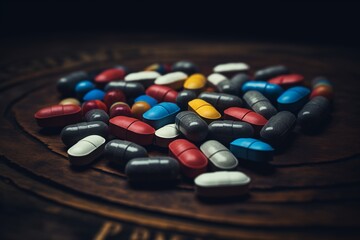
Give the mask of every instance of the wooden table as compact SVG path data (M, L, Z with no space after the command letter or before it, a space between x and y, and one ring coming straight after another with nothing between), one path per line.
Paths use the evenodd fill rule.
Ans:
M18 39L4 39L1 45L0 82L0 144L1 210L0 239L7 239L117 239L322 239L360 239L360 147L359 50L338 46L312 46L226 40L218 41L157 36L70 36ZM304 74L308 82L317 75L324 75L334 82L335 97L332 121L321 133L311 136L295 129L288 148L276 155L272 163L273 171L261 172L239 167L252 177L251 193L247 198L215 202L201 201L194 196L192 183L183 182L173 189L161 190L135 190L129 187L122 172L112 168L102 159L88 169L80 171L70 167L58 131L46 131L37 127L33 118L34 112L41 107L59 102L59 96L55 88L56 81L61 76L75 70L93 70L121 64L140 70L153 62L172 62L183 59L193 60L205 74L209 74L213 66L220 62L243 61L255 69L274 64L284 63L294 72Z

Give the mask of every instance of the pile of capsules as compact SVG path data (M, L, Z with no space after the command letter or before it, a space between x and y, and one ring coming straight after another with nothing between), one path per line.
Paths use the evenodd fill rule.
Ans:
M172 65L154 64L138 72L130 72L125 66L117 66L92 75L83 71L74 72L61 78L56 85L63 99L58 105L42 108L34 114L39 127L52 128L62 128L61 139L68 149L67 153L71 166L87 166L102 155L121 171L125 172L131 186L172 185L177 183L181 175L187 179L194 180L196 194L200 197L219 197L240 196L248 193L250 179L247 175L236 170L240 161L265 164L272 160L275 148L280 148L297 123L305 131L313 131L324 125L330 115L333 88L330 82L323 77L317 77L312 82L312 89L305 86L304 76L298 74L290 73L287 67L281 65L271 66L257 71L250 75L249 66L245 63L228 63L215 66L212 73L207 77L200 73L196 65L188 61L179 61ZM169 152L168 156L148 156L151 145Z

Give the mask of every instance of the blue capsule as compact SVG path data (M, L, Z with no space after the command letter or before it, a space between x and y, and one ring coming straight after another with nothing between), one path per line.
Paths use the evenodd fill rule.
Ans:
M283 93L277 100L278 106L279 111L289 111L295 114L305 105L308 100L309 94L310 94L310 90L309 89L305 87L297 86L298 87L294 87L290 88Z
M156 105L147 111L143 114L143 120L150 125L156 129L158 129L168 124L173 123L175 122L175 118L176 114L180 111L180 109L175 103L167 102L163 102L161 103Z
M101 90L97 89L94 89L85 94L84 98L83 96L83 101L96 100L103 100L105 95L105 92Z
M238 158L244 159L256 162L267 162L272 160L273 156L274 149L268 144L259 140L252 138L238 138L230 143L230 151Z
M84 81L82 81L77 84L76 83L75 90L76 94L79 99L82 99L85 94L90 91L94 89L95 89L95 84L90 81L86 80Z
M247 81L249 82L245 82L242 87L242 92L244 93L248 91L253 90L257 91L261 93L270 100L273 101L277 99L283 92L285 90L278 85L269 83L265 81Z
M158 101L150 96L146 95L142 95L140 96L136 98L135 98L134 102L138 102L141 101L147 102L151 107L154 107L158 102Z

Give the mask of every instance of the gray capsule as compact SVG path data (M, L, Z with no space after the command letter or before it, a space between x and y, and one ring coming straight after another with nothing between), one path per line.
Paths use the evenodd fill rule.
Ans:
M298 122L301 127L305 130L317 130L330 116L330 103L328 99L322 96L317 96L310 100L301 110L298 114Z
M206 138L208 131L208 126L206 122L195 113L190 111L182 111L176 115L175 122L177 130L178 130L183 134L184 134L187 139L194 142L198 142L202 141Z
M84 122L67 126L62 129L61 134L61 138L63 143L68 147L73 145L85 137L91 135L99 135L106 139L108 135L108 126L103 122L99 121L95 121L93 122Z
M270 66L266 68L261 69L255 72L254 78L257 80L267 80L269 79L280 75L289 73L289 71L287 67L282 65L277 65L273 66Z
M230 152L231 151L219 142L215 140L210 140L203 143L200 147L200 149L209 160L212 168L214 170L229 170L234 169L238 166L238 161L236 157Z
M230 107L242 107L242 101L239 97L229 94L222 93L204 92L199 95L198 98L202 99L209 103L216 108L219 112L223 113L225 109L229 108Z
M178 178L179 178L180 168L178 161L171 157L163 157L157 156L159 157L139 158L135 158L131 160L127 163L125 168L125 172L130 182L136 184L147 184L151 183L164 184L175 183Z
M143 157L147 157L148 155L147 150L143 147L135 143L123 140L120 140L116 139L109 142L105 145L104 153L106 158L112 162L122 167L124 167L131 159Z
M244 94L243 98L249 107L257 113L268 119L275 115L277 112L276 108L272 105L270 101L261 93L257 91L248 91Z
M287 137L296 124L296 119L295 115L290 112L286 111L281 111L269 119L268 121L263 127L260 132L260 135L263 140L271 144L276 145L277 145L283 142Z
M123 80L124 81L115 81L109 82L105 87L104 89L107 93L107 91L117 89L123 91L127 98L133 98L144 94L145 92L144 86L140 83L132 82L127 82Z
M230 142L238 138L246 138L251 137L254 135L254 131L253 127L249 124L245 122L236 121L228 120L221 120L217 121L214 121L208 125L209 133L209 138L212 139L216 140L220 142L226 146L229 146Z
M104 110L100 109L95 109L88 111L85 115L85 119L87 122L100 121L106 123L107 125L109 121L109 117L108 115Z
M197 66L193 63L189 61L185 61L183 60L184 61L179 61L173 64L172 67L172 72L176 72L178 71L183 72L190 76L191 75L198 72L198 70Z
M75 96L75 87L77 83L84 80L88 80L89 78L88 74L84 71L77 71L60 78L59 81L57 83L57 90L64 96Z
M179 92L176 99L176 103L180 108L182 110L186 110L188 107L188 102L196 98L197 96L196 92L192 90L184 90Z

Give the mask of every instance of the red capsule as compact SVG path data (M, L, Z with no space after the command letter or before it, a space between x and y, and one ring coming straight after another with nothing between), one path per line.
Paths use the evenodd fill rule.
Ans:
M95 77L95 82L98 84L104 85L109 82L116 80L123 80L126 74L125 70L120 68L110 68L112 69L108 69L102 72Z
M155 131L156 130L149 125L135 118L123 116L117 116L110 119L109 122L109 130L111 134L121 139L126 140L142 145L151 145L153 141Z
M169 145L169 154L178 160L181 166L181 169L184 175L190 178L194 178L199 175L205 172L207 167L208 161L207 157L193 144L187 140L183 139L178 139L173 141Z
M303 85L304 80L304 76L299 74L284 74L286 75L281 75L273 78L268 81L270 83L279 85L284 88L289 88L294 86Z
M176 98L178 94L176 91L166 86L155 85L151 85L146 91L146 95L148 95L154 98L159 102L171 102L176 103Z
M127 116L131 117L132 115L131 109L130 108L128 104L123 102L115 102L110 108L109 112L110 118L112 118L116 116Z
M111 90L107 92L106 93L104 97L104 100L103 100L107 107L109 108L116 102L126 102L126 98L123 92L119 90Z
M106 112L108 112L108 108L107 107L102 101L98 100L91 100L83 103L82 108L83 115L84 115L89 111L93 109L101 109L105 111Z
M332 100L333 98L334 93L333 92L333 88L329 85L319 85L313 89L311 93L310 98L311 99L317 96L322 96L328 99L328 100Z
M235 107L231 107L224 110L224 118L228 120L242 121L251 124L258 133L267 122L268 120L261 115L248 109L244 108Z
M34 116L36 120L38 125L41 127L64 127L64 126L80 122L82 119L82 114L81 107L80 107L76 105L56 105L52 106L43 108L36 112Z

